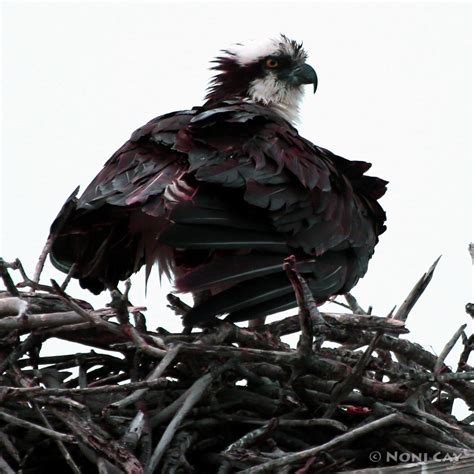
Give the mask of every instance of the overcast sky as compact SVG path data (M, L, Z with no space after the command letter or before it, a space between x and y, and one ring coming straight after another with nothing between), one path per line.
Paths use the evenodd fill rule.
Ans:
M469 322L463 306L472 299L472 265L467 249L472 233L471 91L471 6L466 3L228 3L31 3L3 3L3 112L1 256L10 261L18 256L31 274L52 221L67 196L79 183L83 190L113 152L141 125L157 115L201 104L209 77L209 61L231 43L281 33L303 42L320 80L317 95L306 94L299 132L313 142L347 158L373 162L371 173L391 182L382 203L388 215L388 230L382 236L366 276L352 292L363 306L373 305L373 314L384 316L402 300L439 254L443 255L432 283L408 319L409 336L437 354L461 323ZM165 295L170 285L159 288L158 278L152 278L145 298L142 275L133 279L132 302L147 305L150 329L160 325L178 331L181 322L166 308ZM75 296L103 305L108 297L93 298L72 284L68 290ZM42 277L45 283L52 277L62 280L63 276L48 265ZM332 304L327 310L338 311Z

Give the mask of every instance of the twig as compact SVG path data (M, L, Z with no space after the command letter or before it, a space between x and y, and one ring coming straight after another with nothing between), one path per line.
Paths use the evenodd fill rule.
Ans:
M242 471L242 474L254 474L268 472L287 465L291 465L297 462L301 462L310 457L314 456L323 451L327 451L348 443L375 430L387 427L398 422L399 418L397 414L391 414L384 417L364 425L349 432L340 435L330 441L319 446L302 451L290 454L257 466Z
M61 285L61 290L65 291L68 285L71 280L76 269L77 265L76 263L73 263L70 268L62 284Z
M153 357L160 358L164 357L168 353L166 349L159 349L148 344L144 338L138 332L134 327L129 324L124 324L122 328L123 333L128 336L138 350ZM154 338L154 341L157 342L159 338ZM162 347L166 347L163 343Z
M42 434L61 441L73 443L75 440L73 436L58 432L41 426L19 418L9 414L3 411L0 411L0 418L9 423L19 426L28 430L33 430L42 433Z
M373 338L366 350L355 366L351 374L340 382L335 385L332 391L332 393L334 400L327 409L322 418L330 418L334 413L339 402L350 393L359 382L361 380L367 364L382 335L381 333L377 333Z
M2 472L4 474L15 474L15 472L5 460L1 454L0 455L0 472Z
M270 434L278 425L278 418L273 418L261 427L251 431L247 433L242 437L235 441L224 450L224 453L228 453L234 450L239 449L246 448L251 445L263 439L267 438Z
M63 291L55 281L51 280L53 291L68 305L85 320L110 332L117 335L121 333L120 329L115 325L109 322L102 319L91 312L85 310Z
M8 271L9 265L2 259L4 258L0 258L0 275L7 290L11 295L16 297L20 295L19 291L15 285Z
M173 361L177 356L180 349L180 345L178 344L169 350L161 361L147 378L146 381L149 382L159 379L168 367ZM114 403L110 405L110 408L118 409L126 406L137 401L146 393L147 389L140 389L131 394L123 399Z
M186 397L183 404L167 427L164 433L155 449L149 462L145 470L145 474L152 474L158 465L168 445L170 444L177 429L185 417L192 408L201 398L213 379L213 374L206 374L196 381L186 393Z
M57 445L59 450L63 456L66 462L75 474L81 474L81 470L77 465L69 452L62 441L58 439L54 439ZM51 430L52 426L43 412L35 402L33 405L36 412L39 417L43 422L47 428Z
M141 466L136 457L123 446L123 444L115 440L92 421L91 416L87 417L79 415L73 411L59 410L55 408L50 408L50 411L68 427L74 434L76 440L97 451L103 456L114 462L119 464L122 470L126 472L141 474L143 471Z
M41 337L36 334L33 331L26 339L15 347L12 351L0 364L0 375L7 369L7 367L23 356L27 351L31 351L33 349L38 345L40 345L42 341Z
M17 284L17 288L22 288L29 287L34 294L34 291L39 290L47 292L51 292L51 287L46 285L41 284L28 277L20 260L18 258L12 263L10 268L18 270L23 279L23 281Z
M204 393L213 380L221 374L234 366L234 362L230 361L206 374L196 381L193 384L182 396L183 399L181 407L168 425L147 466L144 472L151 474L158 465L166 447L171 441L177 429L182 421L192 408L202 397Z
M333 313L319 312L320 315L327 324L335 329L354 328L353 329L374 331L383 330L384 332L397 333L408 333L404 322L393 319L371 315L360 315L353 313ZM298 316L291 316L266 325L261 329L273 334L286 335L298 332L300 327ZM313 320L313 323L317 322Z
M119 385L105 385L94 387L72 388L45 388L40 386L28 387L8 387L3 394L4 399L25 399L56 396L73 396L77 395L86 396L91 396L104 393L116 393L127 392L137 390L159 389L166 386L163 380L148 380Z
M357 300L351 293L348 293L344 295L344 296L350 308L353 312L353 313L361 315L366 315L370 312L366 312L359 304Z
M435 375L439 375L444 365L444 361L449 353L451 351L463 332L467 325L468 324L463 324L455 333L445 346L439 356L435 364L433 371Z
M314 426L329 428L344 432L348 431L348 427L339 421L325 418L307 419L302 420L296 419L278 418L278 426L281 427L316 427ZM232 415L218 414L218 418L234 423L238 423L262 425L268 424L269 420L263 420Z
M431 280L437 265L441 257L440 255L435 261L424 275L420 279L413 288L400 307L393 317L395 319L403 321L407 321L406 320L411 310L416 303L427 287Z
M140 409L132 421L126 433L122 436L122 440L127 446L131 451L134 451L143 432L145 428L145 424L146 418L144 412Z
M20 455L18 450L17 450L15 446L10 439L7 434L0 431L0 447L3 447L3 452L8 454L14 460L18 463L22 462L21 461Z
M67 311L65 312L38 314L23 316L9 316L0 319L0 333L5 332L10 332L15 330L28 331L41 328L53 328L59 326L67 326L84 322L85 317L76 311ZM110 309L104 309L97 311L87 311L81 308L81 311L86 313L93 318L87 317L87 322L92 325L97 325L97 318L102 319L102 317L110 317L115 315L114 311ZM122 334L116 325L117 331L114 331L115 334ZM136 308L129 308L131 310Z
M28 309L28 303L24 300L19 297L9 297L5 298L0 298L0 317L11 316L21 316L25 315L25 314Z
M125 284L125 293L121 294L117 289L112 291L111 292L112 301L107 305L114 309L116 313L118 321L123 325L128 324L130 319L128 309L129 302L128 301L128 296L131 286L130 280L127 280Z

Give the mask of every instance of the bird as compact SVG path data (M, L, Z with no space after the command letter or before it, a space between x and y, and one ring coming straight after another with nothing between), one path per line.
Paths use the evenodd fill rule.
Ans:
M213 326L221 319L232 322L257 320L296 306L296 296L284 268L285 259L292 256L296 270L306 281L318 306L339 294L347 294L365 274L379 237L385 231L386 214L378 201L386 192L387 181L366 174L372 164L341 157L301 136L296 127L306 85L317 91L318 77L302 44L282 34L266 39L237 43L222 51L212 62L213 74L202 105L158 116L136 130L105 164L80 197L72 197L53 222L50 232L55 235L50 254L54 267L78 279L82 287L96 294L112 289L145 266L147 281L153 266L157 264L161 275L170 276L177 292L193 294L194 306L182 316L184 328Z

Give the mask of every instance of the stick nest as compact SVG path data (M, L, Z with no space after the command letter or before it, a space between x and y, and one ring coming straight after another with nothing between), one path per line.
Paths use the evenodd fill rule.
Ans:
M409 312L431 279L435 265L423 276L398 310L386 317L377 317L362 309L351 295L346 295L346 313L322 313L316 307L303 278L296 272L291 258L284 263L300 307L297 315L250 330L224 322L212 328L185 334L172 334L162 329L148 330L142 308L132 307L126 293L112 292L112 303L101 311L64 293L66 284L40 285L38 276L30 281L18 260L10 264L0 260L0 271L6 290L0 293L0 471L30 473L54 472L99 473L287 473L336 472L398 464L389 453L425 453L429 458L442 455L469 458L474 451L474 430L470 418L460 421L452 413L454 400L461 399L470 407L474 406L474 371L467 363L474 339L464 334L465 324L454 335L438 357L400 336L408 332L404 325ZM42 345L52 337L85 345L84 352L42 357ZM464 347L456 372L444 364L444 359L461 337ZM298 347L293 349L280 338L300 332ZM170 303L177 314L186 311L186 305L170 294ZM12 280L13 271L18 271L23 280L18 285ZM30 291L17 289L28 286Z

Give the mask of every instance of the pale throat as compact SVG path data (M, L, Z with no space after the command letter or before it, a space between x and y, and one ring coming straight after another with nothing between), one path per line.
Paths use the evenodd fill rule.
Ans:
M270 108L276 113L288 121L294 124L298 122L299 118L299 107L304 94L304 89L301 87L289 87L277 79L272 73L265 77L256 79L252 81L248 90L248 95L247 100L264 105Z

